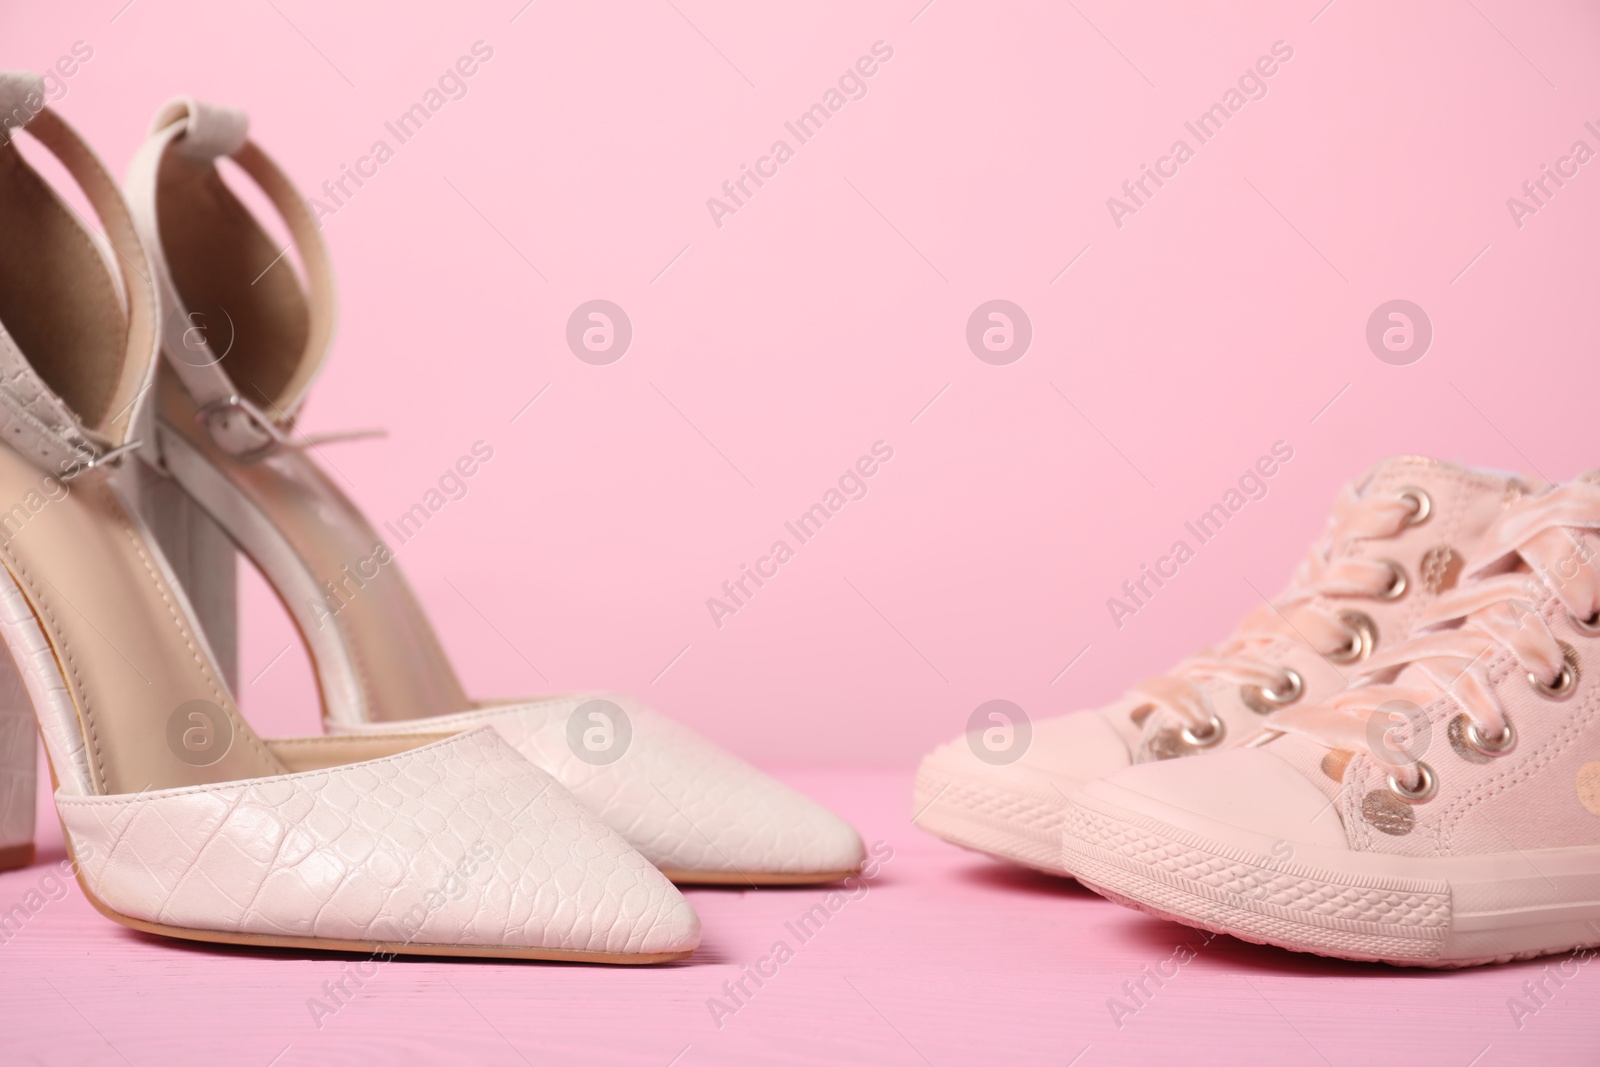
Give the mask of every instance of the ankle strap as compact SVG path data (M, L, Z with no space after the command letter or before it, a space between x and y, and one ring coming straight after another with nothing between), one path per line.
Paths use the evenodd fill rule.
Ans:
M56 369L56 373L83 376L115 375L109 389L99 384L75 393L105 398L93 412L78 412L41 376L4 324L0 322L0 439L40 467L65 480L113 463L136 446L158 349L158 310L149 264L131 216L114 179L79 135L47 106L42 79L28 72L0 72L0 153L16 153L13 136L23 128L54 156L82 191L102 225L111 252L99 266L117 271L127 316L125 345L111 367L94 359L82 365ZM9 161L17 187L58 206L65 225L82 230L84 240L93 242L85 225L45 181L20 157Z
M158 111L149 137L131 162L125 188L152 260L167 325L163 342L167 366L195 401L199 418L219 447L237 457L261 456L287 441L295 417L324 360L334 325L335 301L331 267L317 223L288 176L248 138L248 118L243 112L179 97ZM213 352L204 331L191 330L194 319L175 283L162 240L159 195L165 166L210 167L221 157L230 158L256 184L284 221L306 276L309 330L303 351L274 353L273 358L284 362L276 395L267 395L252 383L237 383L225 365L226 352ZM275 260L263 270L295 271L292 264ZM232 206L243 212L248 209L234 200Z

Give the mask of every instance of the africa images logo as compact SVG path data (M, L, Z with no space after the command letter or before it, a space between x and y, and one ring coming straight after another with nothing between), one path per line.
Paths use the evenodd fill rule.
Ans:
M1137 576L1122 583L1122 596L1107 597L1106 606L1116 629L1122 629L1127 618L1138 614L1153 600L1159 590L1181 573L1181 568L1195 557L1199 548L1213 540L1231 520L1251 503L1265 499L1270 493L1270 481L1294 456L1294 449L1288 442L1280 440L1273 443L1268 454L1260 455L1218 499L1194 519L1183 524L1187 536L1174 541L1167 553L1157 558L1153 565L1141 563Z
M786 536L775 539L766 555L757 557L753 566L742 562L739 575L722 583L722 596L707 597L706 604L712 624L720 631L726 617L737 615L769 581L777 577L782 567L793 559L799 549L820 534L825 526L851 502L864 499L869 493L869 481L895 456L894 447L881 438L871 446L870 455L861 455L820 498L792 520L783 523Z
M766 153L756 158L753 166L741 163L739 176L723 182L720 196L707 197L706 206L716 229L723 228L725 217L737 214L766 182L776 177L781 167L795 157L797 149L821 133L823 127L851 101L858 101L868 96L868 80L894 57L894 48L881 38L871 46L871 54L861 56L839 76L835 85L825 90L820 100L783 125L785 132L795 141L792 146L786 138L775 139Z
M580 760L593 766L604 766L615 762L625 754L630 746L633 734L632 723L625 710L613 701L602 698L584 700L569 715L566 726L566 737L569 750Z
M1270 55L1261 55L1222 95L1220 100L1201 112L1194 120L1184 122L1184 129L1195 141L1194 146L1181 136L1173 142L1168 153L1157 158L1152 166L1141 163L1139 176L1122 182L1122 197L1108 197L1106 203L1111 221L1119 231L1124 226L1126 217L1136 215L1168 181L1177 177L1181 168L1195 157L1198 149L1220 134L1225 125L1250 102L1264 99L1269 93L1268 80L1295 56L1294 48L1282 39L1271 44Z
M570 314L566 327L565 335L569 349L583 362L596 366L605 366L620 360L630 347L633 336L633 326L627 313L616 303L603 299L593 299L580 305Z
M232 719L218 704L201 698L185 702L176 708L169 717L166 734L169 750L180 760L192 766L201 767L211 766L223 759L231 748L234 735Z
M966 329L966 339L971 352L984 362L996 366L1008 365L1022 358L1030 347L1033 337L1032 321L1020 306L1010 300L994 299L979 305L969 317Z

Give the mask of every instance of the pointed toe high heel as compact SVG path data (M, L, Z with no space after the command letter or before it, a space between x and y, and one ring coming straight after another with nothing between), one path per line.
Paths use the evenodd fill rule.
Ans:
M491 725L677 882L798 885L834 881L859 870L865 853L857 831L833 813L661 715L623 696L599 694L484 702L469 699L383 537L307 453L293 423L326 355L334 319L332 273L316 222L288 179L247 136L243 113L178 100L161 111L130 169L127 189L161 284L168 320L156 435L162 465L274 586L293 616L314 662L329 731L360 736ZM275 207L291 236L298 264L276 245L219 176L216 162L230 158ZM185 327L197 314L233 324L225 346ZM622 739L618 750L598 755L572 739L587 736L592 716L602 734Z
M0 73L0 114L25 117L25 131L58 160L91 204L105 233L91 232L18 151L9 131L0 148L0 466L0 697L5 703L5 789L0 795L4 855L16 862L31 836L34 748L12 737L11 722L26 707L42 734L67 848L84 895L106 916L140 930L192 940L344 951L645 963L683 957L696 946L699 921L669 881L493 731L264 740L241 718L183 591L131 502L142 476L141 440L152 429L144 403L153 380L160 329L153 271L115 184L80 138L45 103L42 83L32 75Z

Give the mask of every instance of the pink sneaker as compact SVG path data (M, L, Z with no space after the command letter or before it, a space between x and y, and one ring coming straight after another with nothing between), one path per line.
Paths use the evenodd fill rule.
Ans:
M953 843L1051 873L1063 874L1060 831L1069 795L1089 782L1135 764L1228 749L1258 730L1264 716L1283 707L1326 698L1347 686L1357 663L1404 638L1437 595L1455 584L1463 562L1491 522L1532 487L1523 478L1468 469L1418 456L1381 461L1367 476L1341 490L1322 540L1313 547L1284 595L1250 613L1229 640L1180 663L1167 674L1145 681L1106 708L1033 722L1030 742L1014 751L986 749L984 734L970 733L941 746L924 758L917 774L914 807L919 825Z
M1410 641L1368 661L1361 682L1322 704L1279 711L1247 745L1207 759L1132 768L1089 785L1075 797L1063 834L1066 865L1111 899L1194 926L1309 953L1409 965L1451 967L1529 957L1600 945L1600 566L1600 471L1517 504L1482 538L1461 586L1430 607Z

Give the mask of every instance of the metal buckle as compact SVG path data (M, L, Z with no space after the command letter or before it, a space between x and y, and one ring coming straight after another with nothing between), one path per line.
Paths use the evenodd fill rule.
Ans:
M70 482L91 471L109 466L116 466L125 455L136 451L142 447L142 440L133 440L108 450L84 462L80 462L56 476L63 482Z
M271 420L252 404L235 393L226 397L203 405L197 409L195 417L197 423L207 430L219 447L241 461L251 462L265 457L286 443L288 439ZM212 421L219 412L236 412L242 414L255 430L267 438L266 444L240 452L236 452L220 439Z

